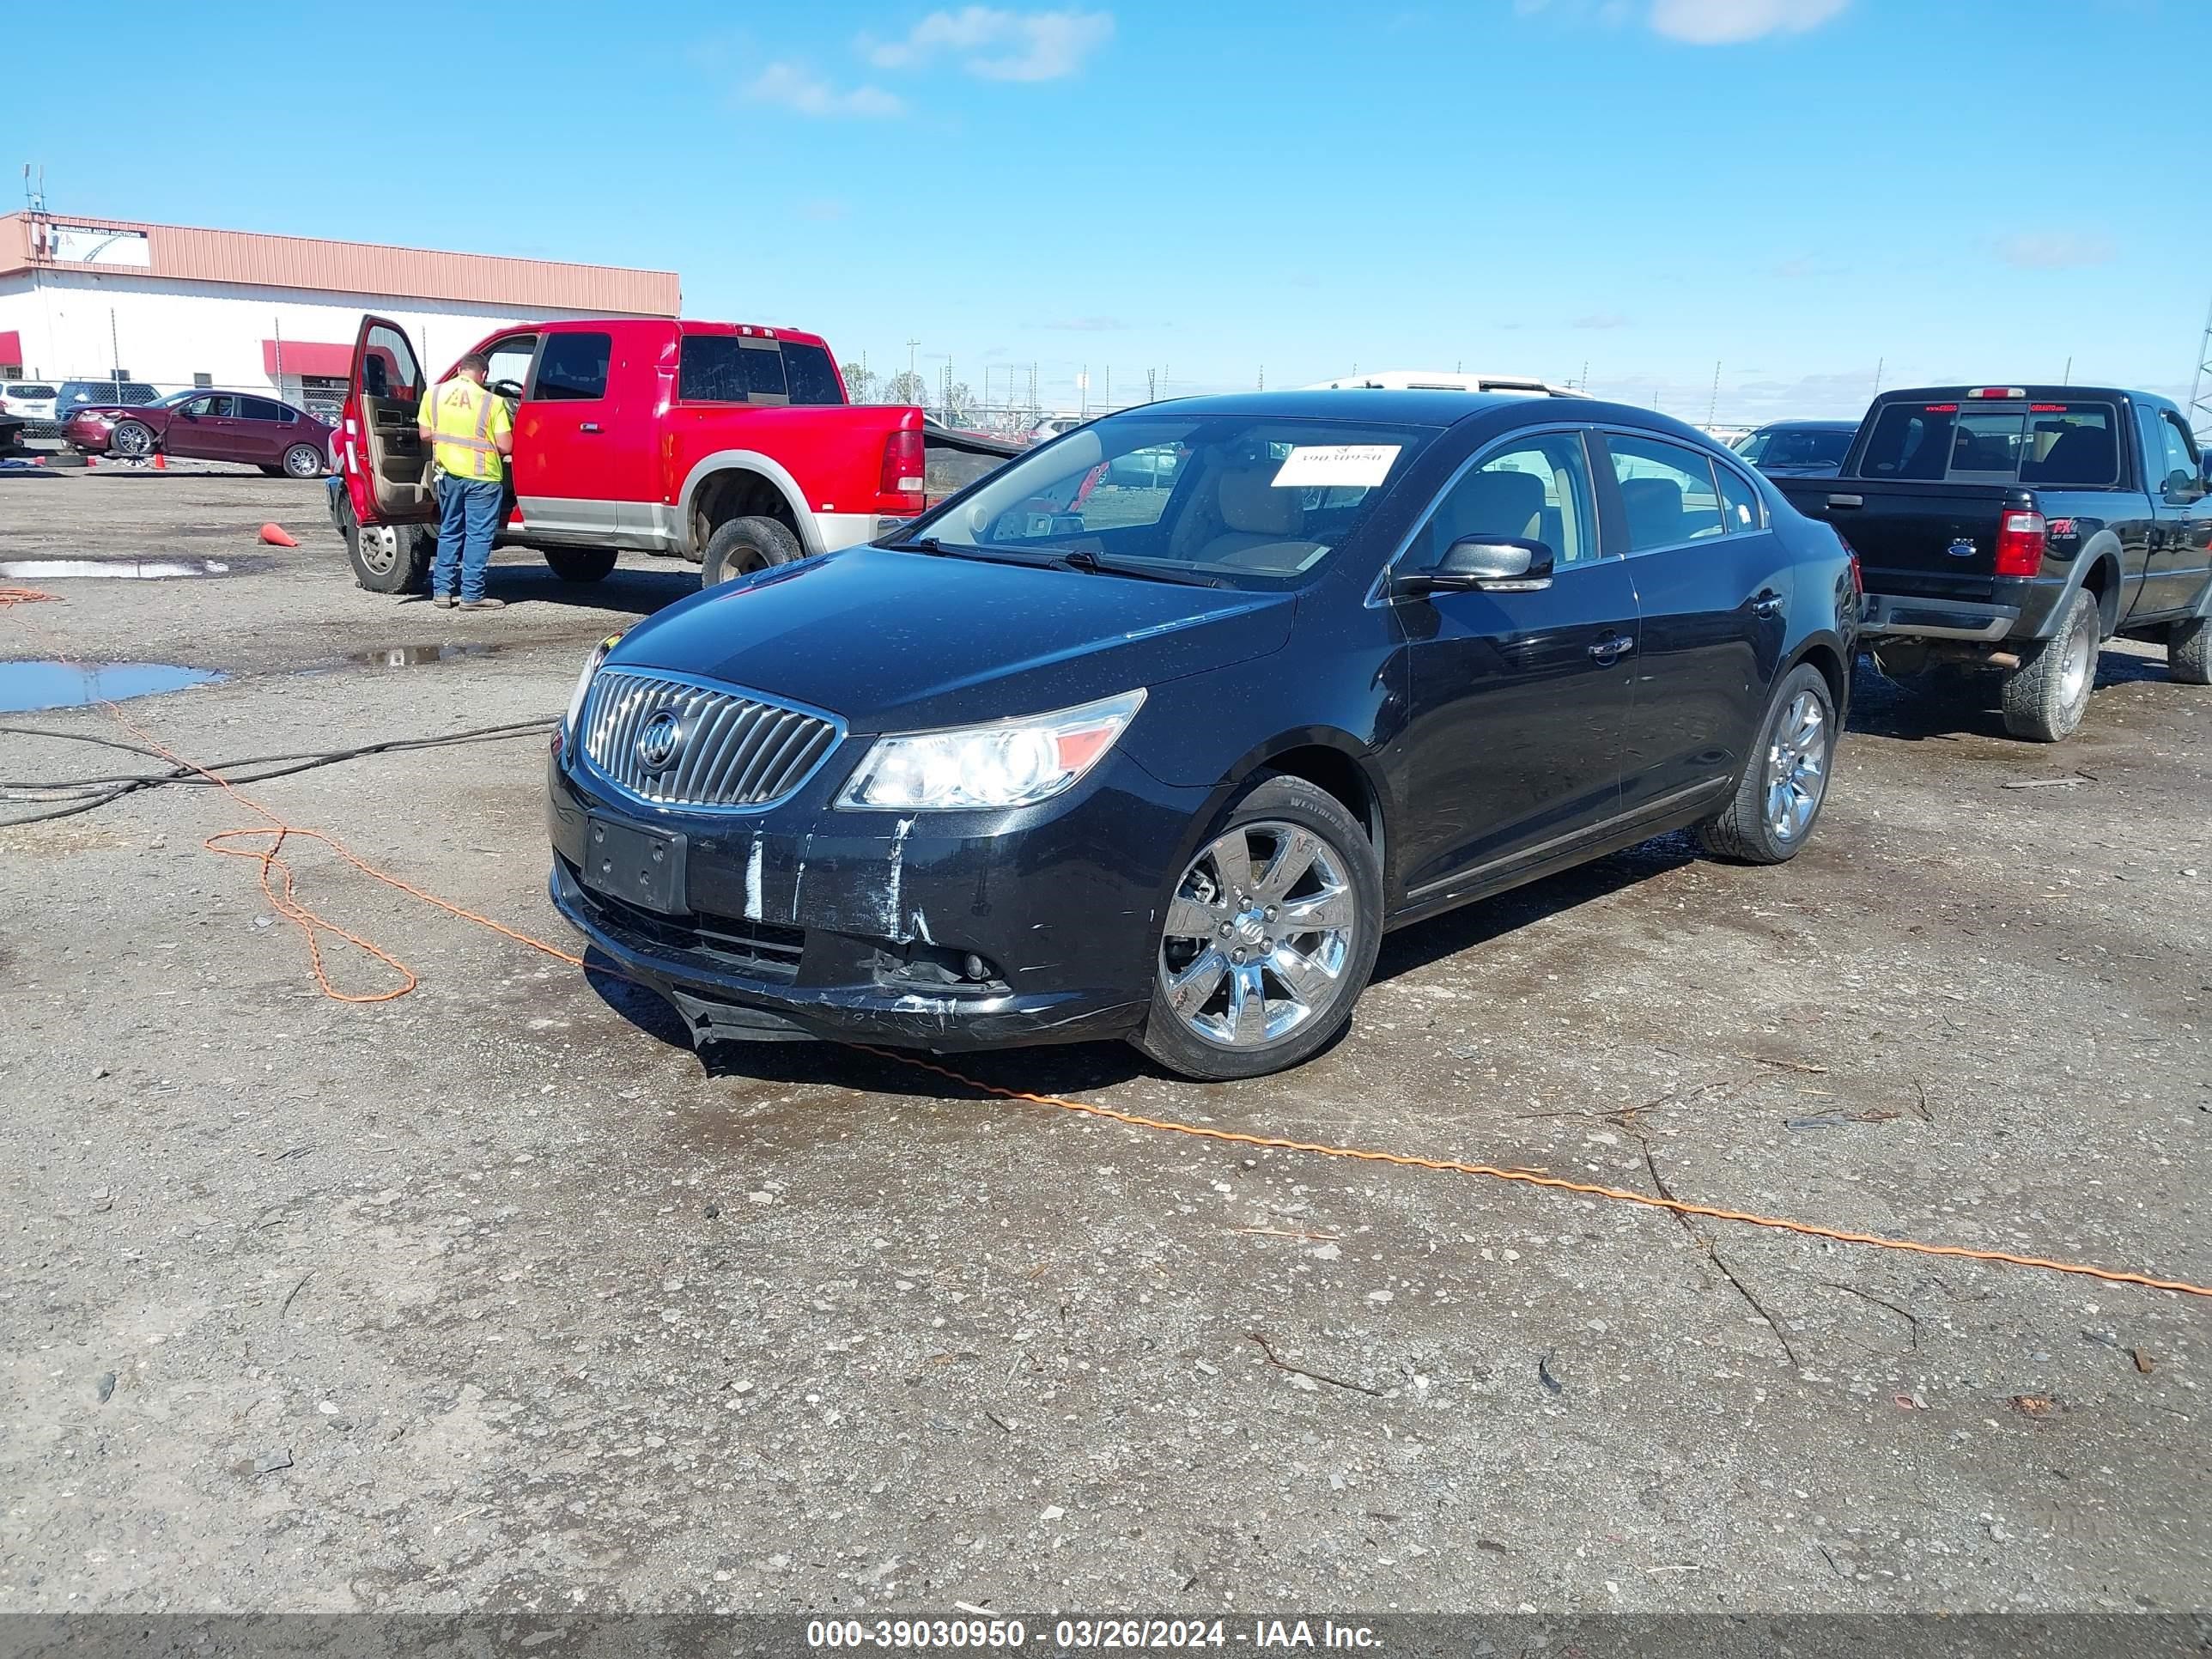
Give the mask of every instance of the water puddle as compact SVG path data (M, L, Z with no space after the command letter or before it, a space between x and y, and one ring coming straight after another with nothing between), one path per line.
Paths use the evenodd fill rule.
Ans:
M235 568L229 562L211 559L149 559L34 558L0 561L0 578L23 580L93 578L150 580L228 575Z
M491 655L503 647L495 643L443 643L383 647L349 654L346 659L349 664L385 668L404 668Z
M226 678L216 671L152 663L77 664L48 660L0 660L0 713L17 713L88 706L99 702L115 702L216 682Z

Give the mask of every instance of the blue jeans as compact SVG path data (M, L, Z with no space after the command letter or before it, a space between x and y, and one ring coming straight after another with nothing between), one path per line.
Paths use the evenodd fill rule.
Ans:
M465 603L483 598L486 572L503 496L503 484L498 480L469 480L445 474L439 482L441 519L432 579L434 595L455 594Z

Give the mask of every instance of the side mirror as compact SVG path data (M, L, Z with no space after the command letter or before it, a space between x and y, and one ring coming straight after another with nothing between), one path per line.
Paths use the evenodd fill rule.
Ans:
M1474 534L1451 543L1434 567L1406 574L1398 584L1401 592L1417 594L1443 591L1527 592L1540 590L1550 585L1555 557L1548 544L1531 539Z

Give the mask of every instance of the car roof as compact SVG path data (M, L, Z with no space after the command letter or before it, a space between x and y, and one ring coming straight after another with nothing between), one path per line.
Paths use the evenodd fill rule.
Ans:
M1178 398L1168 404L1139 406L1122 414L1170 406L1178 413L1235 415L1377 422L1382 423L1442 427L1496 410L1556 408L1565 417L1583 420L1596 419L1598 411L1616 407L1578 398L1533 397L1524 394L1489 394L1447 390L1403 390L1361 387L1334 389L1325 387Z
M1117 417L1154 410L1194 414L1336 420L1442 428L1489 415L1510 414L1518 417L1512 424L1531 426L1553 422L1625 425L1724 453L1726 448L1708 434L1674 417L1650 409L1582 398L1477 393L1437 390L1334 389L1322 388L1181 398L1117 411Z
M1760 431L1799 430L1855 431L1861 423L1857 419L1794 418L1768 422L1755 429Z

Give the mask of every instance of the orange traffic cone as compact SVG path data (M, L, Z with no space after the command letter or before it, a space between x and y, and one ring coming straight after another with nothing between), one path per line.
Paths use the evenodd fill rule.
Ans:
M152 465L155 470L166 470L167 466L166 453L157 451L153 457Z
M88 453L84 457L84 465L88 471L97 466L97 458Z
M275 522L269 522L261 526L258 538L263 544L281 547L295 547L299 545L298 542Z

